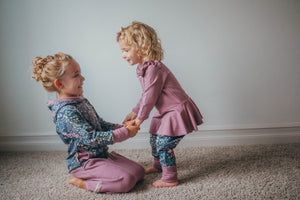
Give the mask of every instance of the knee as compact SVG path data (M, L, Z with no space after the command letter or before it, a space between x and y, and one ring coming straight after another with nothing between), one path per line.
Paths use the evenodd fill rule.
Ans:
M129 192L135 185L137 181L136 182L136 177L134 175L130 174L124 174L122 178L121 184L120 187L120 192Z
M136 170L136 174L137 180L138 181L144 178L145 174L145 170L142 166L138 166Z
M158 153L160 156L165 155L174 155L174 150L171 148L165 148L163 147L158 149Z
M171 150L169 149L173 149L173 146L169 144L162 143L162 144L156 146L157 152L161 152Z

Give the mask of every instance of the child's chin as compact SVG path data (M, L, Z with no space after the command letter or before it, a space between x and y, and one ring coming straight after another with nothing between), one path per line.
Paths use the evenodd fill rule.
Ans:
M129 64L132 66L136 65L136 63L130 62Z

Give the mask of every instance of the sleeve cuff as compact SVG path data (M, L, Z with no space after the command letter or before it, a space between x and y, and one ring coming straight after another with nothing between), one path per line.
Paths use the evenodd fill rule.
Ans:
M137 115L139 111L139 109L140 108L136 107L135 108L134 107L132 111L136 113Z
M125 127L121 127L123 128L119 128L112 131L113 135L113 143L121 142L129 138L129 132L127 128Z

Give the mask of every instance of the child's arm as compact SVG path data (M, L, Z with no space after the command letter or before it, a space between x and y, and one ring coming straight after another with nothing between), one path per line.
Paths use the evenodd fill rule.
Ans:
M126 125L127 122L128 124L128 122L133 120L136 119L137 115L136 112L132 111L132 112L128 114L122 123L122 124Z
M66 139L70 139L77 143L77 146L85 149L91 147L107 146L107 145L123 141L129 138L129 130L125 127L117 129L113 131L96 131L81 115L75 107L71 106L66 106L61 109L57 115L57 122L56 120L57 131L61 136Z
M99 124L101 125L102 130L107 131L111 130L115 130L115 129L123 127L122 125L117 124L109 122L108 122L104 120L100 117L98 117Z
M144 89L140 102L140 108L137 114L137 119L139 119L135 121L138 123L141 123L148 118L151 111L155 105L160 95L164 85L164 79L159 67L154 65L150 65L147 69L144 76Z

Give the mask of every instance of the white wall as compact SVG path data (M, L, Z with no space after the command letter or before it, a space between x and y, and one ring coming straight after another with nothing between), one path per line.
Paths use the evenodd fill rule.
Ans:
M56 135L46 103L48 96L39 83L31 79L31 61L36 56L45 56L60 51L71 54L80 64L86 80L84 88L86 97L92 102L98 112L105 120L121 123L126 114L135 106L141 94L141 88L135 73L135 67L129 66L121 57L121 52L116 41L116 34L122 26L126 26L133 20L143 21L155 28L160 36L165 53L164 63L171 69L187 92L199 107L204 117L205 124L199 128L203 130L213 130L251 128L287 127L300 126L300 1L292 0L200 0L196 1L162 0L114 0L110 1L100 0L81 1L77 0L28 0L24 1L10 0L0 0L0 114L0 136ZM142 127L143 132L148 130L150 119Z

